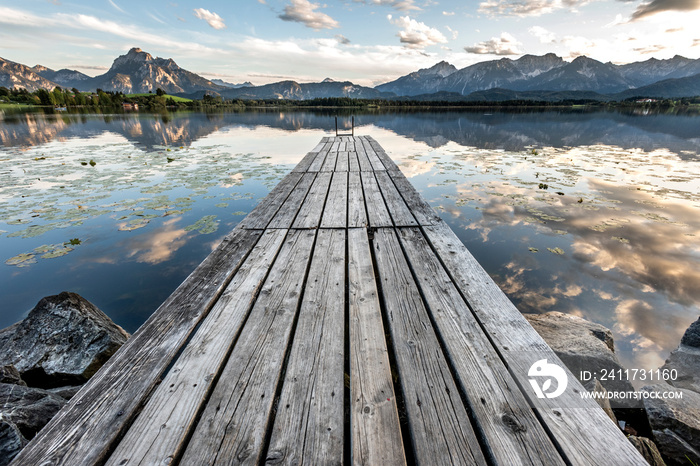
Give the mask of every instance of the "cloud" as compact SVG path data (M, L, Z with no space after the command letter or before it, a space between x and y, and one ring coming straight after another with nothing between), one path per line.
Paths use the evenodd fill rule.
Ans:
M700 0L652 0L652 2L640 4L632 15L630 20L634 21L666 11L691 11L700 9Z
M125 11L117 5L114 1L110 0L108 0L109 4L117 10L122 13L125 13Z
M445 26L447 30L451 33L453 41L454 40L456 40L458 36L459 32L455 30L454 30L448 26Z
M401 11L422 10L417 5L416 7L414 0L354 0L355 2L360 3L383 6L388 6L397 10Z
M340 44L347 45L351 43L351 41L347 38L341 34L337 34L336 36L335 34L335 38Z
M655 53L662 51L668 48L669 47L659 44L655 44L649 46L637 48L633 48L633 51L638 52L642 54L646 54Z
M310 28L317 30L324 29L339 28L339 23L327 14L315 11L321 5L311 3L307 0L292 0L290 5L286 6L283 14L279 15L279 18L285 21L299 22Z
M442 15L447 16L451 16L455 15L455 12L442 11Z
M583 6L591 0L488 0L479 4L478 12L486 14L490 16L515 16L519 17L534 16L538 16L552 12L556 10L567 8L573 10L578 6Z
M447 43L446 37L439 31L413 19L408 16L403 16L393 20L390 14L388 16L389 22L404 29L396 35L400 38L400 42L404 44L409 48L420 49L439 43Z
M469 53L479 54L508 55L519 55L525 53L518 48L523 45L516 40L513 36L506 32L503 32L499 38L495 37L489 40L478 43L470 47L464 47L464 50Z
M214 13L202 8L198 8L193 10L196 17L200 19L204 20L213 28L218 30L226 28L224 21L218 14Z
M532 35L539 39L540 42L544 44L548 43L552 43L556 42L556 35L552 32L540 26L534 26L527 30Z

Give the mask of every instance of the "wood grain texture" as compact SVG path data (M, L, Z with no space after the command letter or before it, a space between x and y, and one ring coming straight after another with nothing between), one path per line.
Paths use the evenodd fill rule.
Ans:
M368 221L370 227L388 227L393 226L393 224L375 177L374 173L370 172L361 172L361 176L367 212Z
M270 267L286 235L287 230L267 230L247 258L173 366L165 376L106 464L113 466L123 464L138 465L167 464L170 459L178 456L189 433L194 426L195 420L216 377L221 370Z
M357 152L353 151L349 151L351 152L348 152L348 170L352 172L358 172L360 171L360 167L358 159Z
M375 176L379 187L381 191L388 210L395 226L414 226L418 224L408 207L399 193L390 177L384 170L380 172L375 172Z
M292 172L286 176L282 180L239 224L240 228L251 229L264 229L277 212L297 184L302 179L303 174L299 172Z
M326 142L321 150L319 151L317 156L309 166L307 171L312 172L316 172L320 171L325 162L325 160L332 146L332 142Z
M348 176L348 227L351 228L363 227L367 226L367 218L361 179L359 172L350 172Z
M326 156L326 158L320 171L325 172L334 172L337 160L338 154L337 150L331 149ZM339 143L336 142L337 143L333 143L333 147L334 146Z
M264 439L275 393L290 336L315 235L315 230L291 230L285 241L215 388L181 460L181 464L192 465L235 464L257 464L261 459Z
M331 172L320 172L317 175L293 223L293 228L318 228L328 192L332 176Z
M335 170L336 172L340 172L349 171L349 167L348 152L344 151L340 151L337 158Z
M581 398L583 387L493 281L446 224L424 227L425 234L442 260L447 271L474 311L476 318L486 330L524 395L538 412L557 445L571 464L598 464L602 452L617 464L643 465L645 461L620 430L607 416L594 400ZM568 375L568 386L563 395L557 398L538 399L529 383L528 371L535 362L543 359L561 366Z
M403 199L417 221L421 225L433 225L441 221L438 214L423 198L404 175L400 171L392 170L387 172L391 178Z
M443 354L419 292L408 267L394 229L380 228L374 233L373 249L381 286L381 292L386 310L402 392L405 403L415 458L418 464L429 465L477 464L481 465L486 463L475 433Z
M321 229L318 234L290 354L266 460L266 464L342 464L343 457L344 417L344 340L345 318L345 253L346 229L329 230Z
M163 373L195 327L211 308L262 234L260 231L249 231L237 228L210 254L122 347L108 361L20 453L14 460L14 465L92 465L103 461L112 445L134 417L141 404L150 394Z
M302 174L302 177L269 223L267 228L273 228L288 229L294 220L312 185L317 175L310 172Z
M321 228L345 228L347 224L348 185L348 172L334 172L321 222Z
M486 444L497 464L518 465L564 465L562 459L502 361L481 328L418 227L399 229L399 237L433 320L456 374L456 379L465 394Z
M372 166L368 158L365 150L361 140L356 136L355 143L355 150L357 154L360 171L372 171Z
M375 151L377 155L382 162L386 170L400 170L396 164L388 155L385 151L379 144L372 136L366 135L365 138L370 144Z
M352 465L405 465L406 463L388 353L367 233L364 228L358 229L348 229L348 277L350 325L351 421L352 430L351 435Z
M386 170L381 160L377 155L375 150L372 148L371 144L366 138L360 137L359 140L363 143L364 150L371 165L371 169L376 172Z

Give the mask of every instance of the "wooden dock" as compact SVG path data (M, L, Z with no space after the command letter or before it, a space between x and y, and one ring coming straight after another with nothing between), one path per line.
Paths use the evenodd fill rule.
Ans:
M324 138L224 240L112 358L16 458L12 465L146 465L281 464L434 465L453 464L544 465L647 464L598 405L579 396L583 388L569 372L566 393L556 398L538 399L529 380L530 366L543 359L563 365L452 232L412 186L375 140L366 136Z

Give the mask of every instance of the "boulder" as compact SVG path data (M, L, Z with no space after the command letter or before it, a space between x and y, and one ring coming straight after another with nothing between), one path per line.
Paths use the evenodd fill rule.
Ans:
M84 384L128 338L128 334L95 306L77 294L68 292L63 292L58 295L43 298L23 321L0 331L0 364L12 364L17 368L28 385L45 388Z
M612 332L604 326L586 320L579 317L559 312L550 312L543 314L523 314L528 321L574 375L578 378L582 371L588 371L596 378L600 379L602 370L610 371L625 370L614 352L614 343ZM599 380L602 386L608 391L622 392L634 391L632 384L627 380L622 380L617 376L613 379ZM641 407L641 402L631 399L610 399L612 408L630 408Z
M67 402L64 398L42 389L11 384L0 383L0 418L15 425L26 439L32 439L40 429L44 427L51 419Z
M666 465L657 447L651 439L630 435L628 439L642 455L649 464L651 466L666 466Z
M668 380L668 383L676 387L688 389L700 393L700 318L686 330L678 348L671 352L669 357L661 368L661 370L676 371L677 377Z
M77 386L70 386L60 387L48 389L49 392L56 394L69 401L82 387L81 385Z
M618 425L618 421L615 414L612 409L609 398L595 398L595 400L601 407L615 424ZM584 388L589 392L594 393L604 393L606 392L605 388L601 385L600 380L594 379L584 384Z
M19 371L11 364L9 365L0 366L0 383L4 383L20 385L26 386L26 383L22 380Z
M0 419L0 466L5 466L10 463L13 459L27 443L27 441L16 426L12 423L1 418Z
M656 445L663 455L681 464L700 464L700 394L690 390L680 388L676 388L664 383L646 386L641 391L656 395L643 400ZM682 398L663 398L663 394L670 392L680 392Z

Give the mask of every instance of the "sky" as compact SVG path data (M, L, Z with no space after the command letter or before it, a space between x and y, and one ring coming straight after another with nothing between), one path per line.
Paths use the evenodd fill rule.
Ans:
M248 81L258 85L289 79L310 83L328 78L373 86L445 60L461 69L477 62L505 58L516 59L525 54L541 55L552 52L570 61L581 54L604 62L627 63L653 58L666 59L678 54L690 58L700 58L700 0L490 0L469 2L457 0L247 0L226 1L44 0L0 1L0 57L30 66L40 64L53 69L72 68L92 76L106 73L115 58L136 46L156 57L173 58L179 66L208 78L237 83Z

